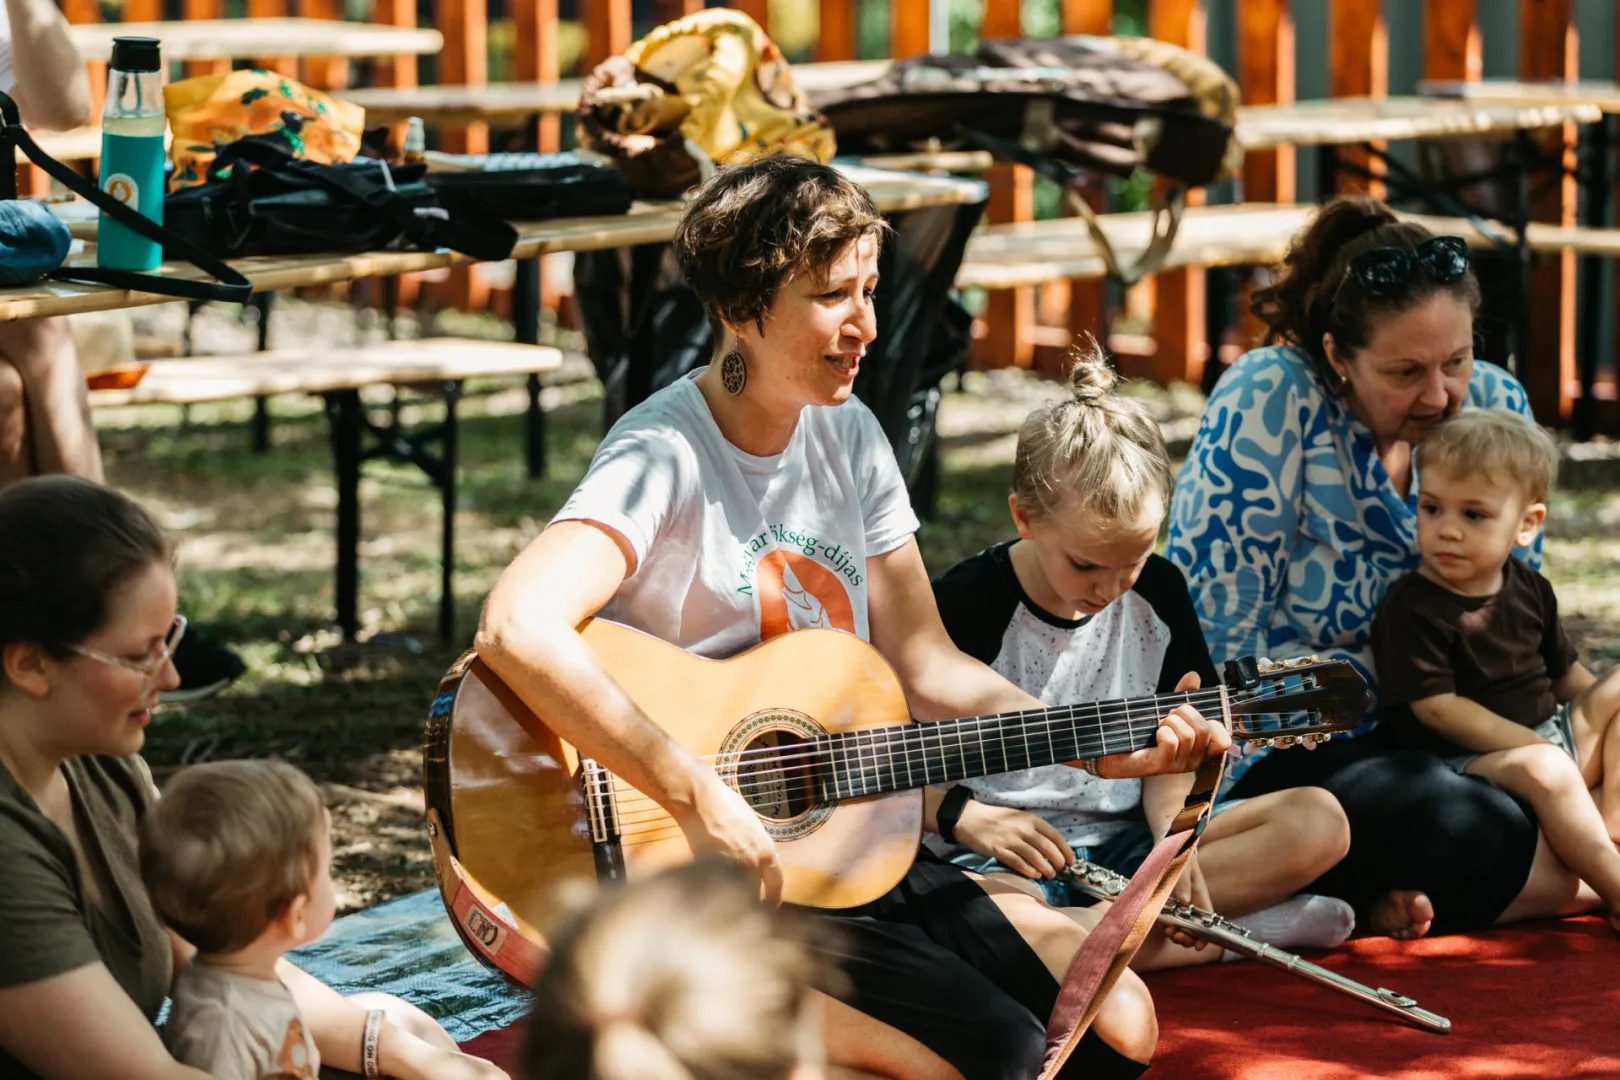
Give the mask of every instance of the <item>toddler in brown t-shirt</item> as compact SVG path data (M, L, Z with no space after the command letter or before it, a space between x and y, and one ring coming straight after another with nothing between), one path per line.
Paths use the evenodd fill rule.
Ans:
M1438 425L1419 447L1418 539L1422 559L1418 570L1392 585L1371 628L1373 651L1386 718L1404 743L1437 752L1461 772L1482 777L1532 803L1551 850L1598 894L1620 930L1620 780L1604 785L1605 773L1620 774L1620 725L1620 668L1597 679L1581 665L1559 622L1554 590L1540 574L1512 556L1513 548L1532 543L1544 521L1557 465L1557 448L1539 427L1514 413L1471 409Z

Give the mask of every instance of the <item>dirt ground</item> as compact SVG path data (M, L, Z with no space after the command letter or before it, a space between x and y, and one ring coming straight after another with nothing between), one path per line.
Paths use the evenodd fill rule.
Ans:
M530 482L521 460L523 392L511 384L472 386L461 414L462 465L456 560L457 638L444 644L435 639L440 526L437 494L414 468L372 463L362 488L361 631L359 643L342 643L331 629L334 495L325 420L315 402L276 399L272 450L263 456L250 450L247 401L195 408L147 407L98 413L110 482L136 496L179 539L182 610L249 661L250 674L212 700L164 710L150 732L147 754L160 781L182 763L235 756L279 756L300 765L323 785L332 807L340 910L351 911L431 884L431 862L422 825L420 738L436 681L470 640L480 601L508 561L536 534L582 474L601 431L600 390L583 362L572 363L546 390L551 468L547 478ZM1010 534L1005 498L1016 425L1033 405L1058 393L1053 385L1014 371L970 375L948 395L941 413L944 472L938 513L919 537L927 561L935 571ZM1589 666L1602 670L1620 658L1620 488L1615 446L1570 447L1548 526L1547 571L1557 587L1567 623ZM383 332L372 317L341 305L286 301L272 320L272 341L324 342L335 348ZM1159 411L1174 453L1183 453L1195 427L1202 397L1187 387L1160 390L1140 389ZM196 351L218 353L249 348L254 329L228 309L209 308L193 324ZM491 319L448 315L432 328L404 322L399 332L502 337L509 329ZM137 329L157 337L178 335L185 312L173 306L141 311ZM432 421L436 406L410 397L401 407L405 420Z

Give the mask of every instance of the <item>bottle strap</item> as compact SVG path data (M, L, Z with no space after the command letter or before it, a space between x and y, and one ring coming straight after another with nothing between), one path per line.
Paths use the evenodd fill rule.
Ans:
M0 164L0 198L16 199L15 169L8 166L15 156L13 148L20 148L26 157L56 180L138 234L214 277L216 281L199 281L97 267L62 267L49 275L60 280L87 282L188 299L243 303L249 298L254 288L247 277L191 241L130 208L46 153L23 127L16 104L11 97L0 90L0 153L6 160Z

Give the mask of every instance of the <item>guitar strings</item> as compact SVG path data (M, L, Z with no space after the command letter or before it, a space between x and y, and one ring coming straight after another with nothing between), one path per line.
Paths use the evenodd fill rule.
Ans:
M753 783L734 785L734 789L745 796L768 787L775 787L787 778L822 768L829 763L826 748L802 742L785 753L774 747L725 755L708 755L699 760L734 762L746 756L751 759L743 763L770 772ZM1019 718L1017 724L1000 733L1002 743L1008 738L1028 738L1026 729L1038 725L1048 729L1044 732L1050 740L1050 714L1071 713L1058 719L1077 719L1072 710L1092 706L1075 706L1041 710L1029 710L1030 714L1043 713L1039 716L1011 713L958 720L960 734L979 736L982 743L983 727L1002 717ZM861 770L859 758L863 752L872 755L872 768L886 766L892 769L898 761L908 765L920 759L926 768L928 747L881 746L874 744L847 748L844 755L853 754L858 760L842 762ZM637 791L633 794L617 797L616 803L620 811L639 809L640 805L657 801ZM1112 706L1109 711L1127 713L1125 723L1132 728L1139 723L1151 723L1156 731L1160 717L1132 718L1127 715L1139 705ZM1245 703L1285 696L1293 692L1279 687L1266 690L1245 699ZM1170 697L1185 699L1185 703L1194 704L1197 697L1219 698L1220 690L1184 692ZM922 725L895 725L887 728L863 729L870 731L913 731ZM606 798L603 793L591 792L586 795L600 804ZM965 728L969 724L976 725L978 730ZM1110 721L1117 728L1120 721ZM774 759L763 756L775 753Z
M898 763L910 768L911 763L921 761L920 768L926 769L929 747L892 747L871 746L856 749L870 751L871 765L862 765L859 760L831 761L825 749L811 744L801 744L771 761L755 761L748 763L759 767L756 782L731 785L744 796L799 778L805 773L819 770L829 765L845 765L853 768L858 776L862 769L895 768ZM638 805L657 801L631 788L634 794L620 795L615 791L616 803L620 810L637 809ZM1010 729L1003 733L1002 743L1008 738L1028 737L1021 731ZM606 796L592 791L588 796L600 803ZM699 760L731 759L732 755L719 755ZM899 725L898 730L911 730L910 725ZM1033 720L1020 723L1020 728L1028 727ZM848 798L863 797L852 793ZM1158 721L1156 716L1153 722L1156 730ZM896 730L879 728L870 730Z

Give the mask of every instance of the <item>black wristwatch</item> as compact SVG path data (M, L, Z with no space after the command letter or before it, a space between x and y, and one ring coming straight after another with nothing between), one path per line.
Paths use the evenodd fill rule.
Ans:
M965 784L952 786L945 794L937 810L937 831L939 836L948 843L956 844L955 828L966 804L972 797L972 791Z

